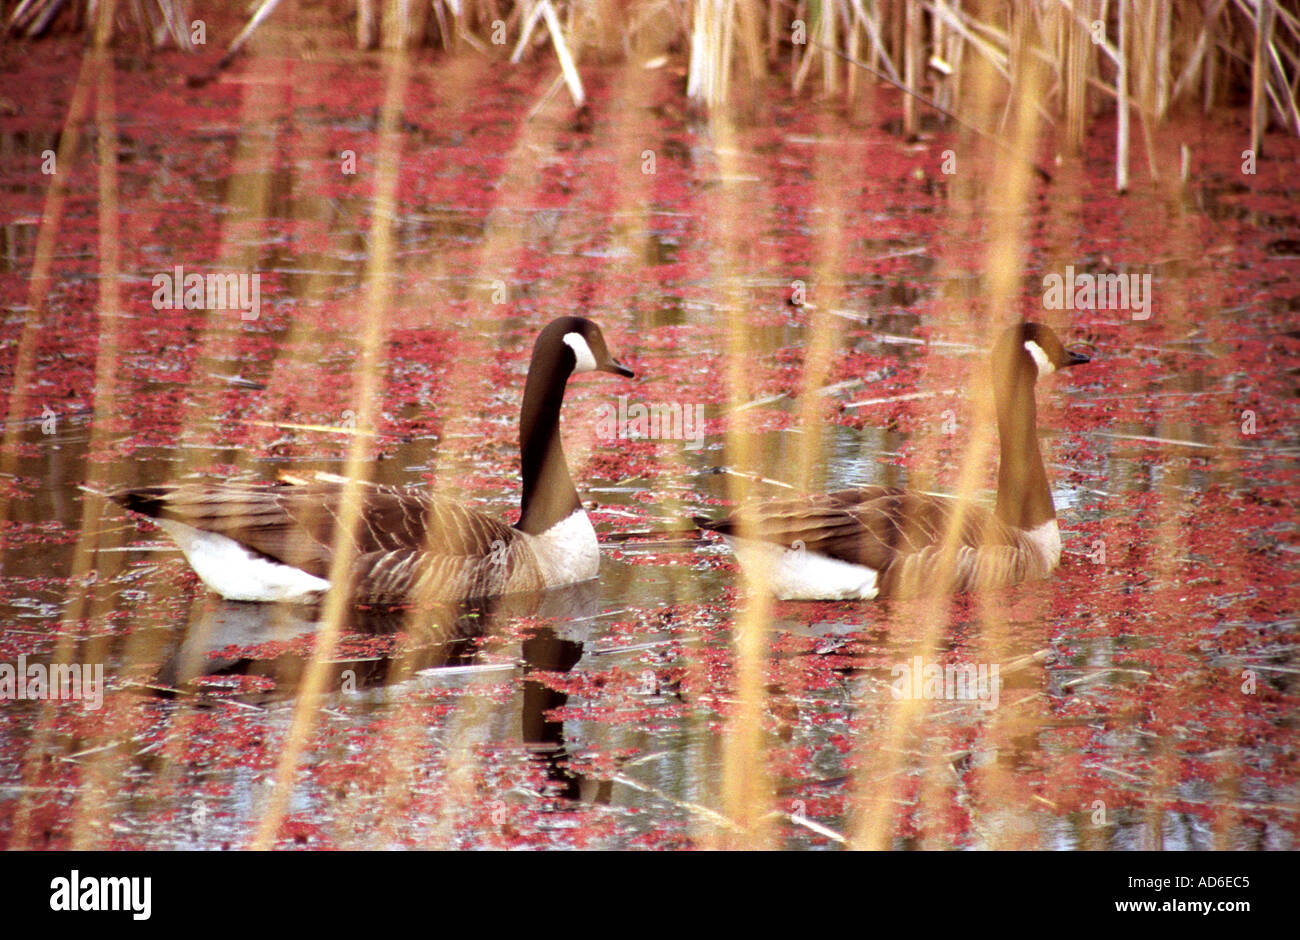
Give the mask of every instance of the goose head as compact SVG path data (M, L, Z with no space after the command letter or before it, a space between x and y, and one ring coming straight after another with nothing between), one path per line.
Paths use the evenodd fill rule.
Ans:
M1057 370L1089 362L1090 358L1085 354L1067 350L1055 332L1044 324L1025 322L1011 327L1004 331L993 350L994 375L1013 386L1025 380L1031 383Z
M526 381L520 417L520 443L523 483L519 529L533 535L541 534L582 508L566 466L559 430L559 416L568 379L575 373L600 371L631 378L635 373L614 359L597 324L583 317L567 316L552 320L539 334L535 343ZM590 542L594 552L595 536L592 532Z
M596 323L584 317L568 316L555 319L542 330L535 344L534 356L543 355L554 358L557 368L565 377L577 373L599 371L626 377L634 377L634 372L614 359L608 348L602 332Z
M994 347L992 359L994 391L1000 451L996 515L1005 524L1024 531L1054 532L1055 513L1050 486L1038 443L1034 388L1036 380L1057 370L1088 362L1087 355L1067 350L1055 332L1045 325L1034 323L1021 323L1004 330ZM1039 528L1052 522L1050 530Z

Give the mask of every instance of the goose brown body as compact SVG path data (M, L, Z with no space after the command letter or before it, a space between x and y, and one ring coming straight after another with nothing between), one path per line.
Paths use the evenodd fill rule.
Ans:
M1004 524L984 508L969 506L958 522L956 499L897 488L866 487L745 507L718 523L706 523L703 527L735 539L756 538L792 551L818 555L876 571L873 597L913 597L936 591L962 591L995 587L1046 576L1055 567L1056 558L1039 554L1037 543L1024 531ZM947 563L942 556L945 533L957 527ZM941 572L947 584L939 585Z
M413 488L374 486L362 490L358 523L348 537L353 558L348 591L366 603L437 602L538 590L546 587L536 555L525 533L472 508ZM336 546L341 546L342 483L312 483L266 486L231 484L182 484L139 488L113 495L124 507L164 522L173 522L233 540L257 556L326 580Z
M744 564L758 565L778 596L789 599L872 599L993 588L1047 576L1059 563L1060 542L1050 490L1037 441L1034 384L1040 374L1088 361L1086 356L1066 351L1051 329L1037 324L1021 324L1004 332L993 352L993 373L1001 454L997 507L992 511L943 496L896 488L868 487L746 505L719 522L703 522L701 527L726 536Z
M104 495L130 510L151 517L175 540L202 580L227 599L257 601L299 599L331 588L328 578L336 548L345 546L351 559L346 590L357 603L455 602L562 586L596 577L600 563L596 537L570 478L559 432L559 417L566 384L574 372L602 371L630 377L633 373L612 358L597 324L581 317L561 317L548 324L537 337L526 380L520 422L522 488L520 521L512 527L477 510L420 489L372 485L361 487L359 520L353 532L342 531L344 484L336 482L260 485L228 483L174 484L124 489Z

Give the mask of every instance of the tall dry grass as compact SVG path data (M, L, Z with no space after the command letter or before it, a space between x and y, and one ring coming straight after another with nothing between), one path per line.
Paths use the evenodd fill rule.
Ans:
M1268 124L1300 134L1294 79L1300 68L1300 19L1278 4L1044 0L1026 3L878 0L782 3L753 0L653 0L624 4L466 2L386 3L359 0L354 25L359 46L384 46L378 194L365 282L365 319L352 407L361 428L372 426L380 401L380 363L392 285L401 114L413 49L429 42L460 64L448 70L453 98L470 102L484 69L497 58L551 55L573 105L584 103L583 58L625 49L676 52L686 66L686 94L708 110L709 142L723 181L708 198L713 274L726 348L726 392L736 416L725 433L728 463L752 466L757 445L742 410L752 349L740 259L755 209L737 183L735 102L786 80L800 94L853 99L866 82L886 81L904 88L903 133L915 134L928 116L952 117L968 128L968 142L1004 183L995 195L957 192L954 214L987 224L989 239L979 309L1012 310L1024 264L1032 162L1051 125L1063 124L1067 146L1079 149L1098 118L1117 112L1116 186L1127 187L1131 121L1136 121L1152 177L1162 176L1152 141L1156 129L1177 106L1219 107L1235 85L1248 80L1253 149L1260 150ZM734 623L735 691L722 744L722 776L715 809L698 811L700 843L720 847L771 848L778 811L768 770L766 667L773 612L761 572L745 569ZM100 0L95 36L71 100L58 159L66 167L76 159L79 129L94 105L99 182L101 315L96 370L96 418L115 403L119 258L113 68L107 49L114 31L133 23L112 0ZM898 799L906 775L917 760L927 768L922 808L949 798L937 781L945 756L913 749L928 703L905 698L862 732L862 769L855 783L848 831L836 838L860 848L888 848L896 842ZM331 651L346 617L346 598L335 592L326 600L318 644L303 681L252 847L274 845L317 721ZM833 291L820 295L811 317L798 419L809 443L794 470L795 487L816 490L825 457L817 398L842 328ZM11 419L27 414L31 370L62 216L67 175L53 176L45 205L7 412ZM483 710L471 701L449 725L443 772L450 785L448 806L473 801L474 734ZM76 805L75 844L81 849L104 844L101 818L120 760L108 753L92 760ZM957 495L971 505L994 451L991 395L974 396L974 434L961 460ZM810 266L818 283L834 284L842 267L841 219L833 212L842 180L833 166L821 166L824 208L831 210ZM539 127L526 123L501 184L503 199L527 199L548 143ZM948 601L934 598L890 622L918 655L932 656L949 621ZM455 360L443 407L451 424L474 408L467 377L490 351L486 344ZM400 711L387 745L406 774L391 784L390 805L397 805L422 743L409 712ZM515 229L490 229L481 248L481 272L487 283L505 275L523 246ZM982 815L1012 812L1023 794L997 765L982 773L976 800ZM981 656L989 663L1013 660L1002 609L986 603L979 608ZM345 519L354 521L368 469L363 438L353 436L348 456ZM93 501L87 501L74 561L73 582L92 568L100 535ZM54 22L49 4L19 3L7 10L11 30L35 36ZM987 733L994 742L1012 740L1035 720L1029 712L997 712ZM646 238L642 199L631 185L620 215L633 242ZM967 309L945 325L976 343L990 326ZM231 197L261 218L270 195L251 181ZM31 781L50 741L48 719L34 732L25 778ZM229 355L230 332L214 328L198 340L207 357ZM12 474L19 422L10 419L0 454L0 473ZM203 424L216 390L198 388L184 426ZM272 143L254 135L240 141L243 160L263 162ZM266 101L256 93L245 96L246 124L266 124ZM436 464L455 467L465 440L448 434ZM198 2L160 4L169 24L200 12ZM233 226L222 250L230 268L246 268ZM454 844L454 820L450 814L433 828L433 845ZM71 593L65 618L75 623L86 613L86 594ZM623 62L626 89L635 90L642 61L634 55ZM736 501L758 495L746 476L731 476ZM630 108L614 133L635 141L638 121ZM29 844L25 800L17 817L14 845ZM1034 843L1011 830L991 844L1024 848ZM494 54L494 28L500 20L513 41ZM103 465L99 486L123 482L120 468ZM1174 542L1179 536L1177 522L1167 513L1159 537ZM250 26L287 12L263 3ZM683 492L692 485L687 466L672 467ZM244 53L253 59L276 50L252 43ZM71 638L63 639L56 657L71 660ZM333 574L340 575L350 559L340 550ZM188 732L183 715L172 728L179 739ZM1171 756L1158 761L1168 787Z
M993 66L1007 91L1013 83L1017 42L1049 71L1040 104L1044 120L1064 122L1076 144L1093 118L1121 104L1121 117L1132 110L1144 127L1158 125L1177 104L1212 108L1245 79L1251 87L1252 146L1257 151L1270 119L1292 133L1300 133L1296 75L1300 70L1300 15L1275 0L1211 0L1205 4L1157 0L1141 4L1126 0L628 0L357 0L337 5L338 22L351 25L360 48L414 49L429 45L450 53L507 54L514 63L528 55L552 55L576 104L584 101L580 66L585 55L604 62L617 55L640 55L644 36L652 35L654 45L670 44L688 63L688 96L710 107L726 106L735 92L784 71L796 92L815 88L820 95L854 97L865 71L960 111L964 105L962 86L979 59ZM158 0L117 5L110 28L154 45L196 49L185 26L217 11L196 0ZM11 35L36 37L61 27L90 29L91 0L20 0L9 4L5 19ZM229 47L233 53L269 18L293 16L275 0L261 0ZM913 133L922 107L912 98L904 101L904 131Z

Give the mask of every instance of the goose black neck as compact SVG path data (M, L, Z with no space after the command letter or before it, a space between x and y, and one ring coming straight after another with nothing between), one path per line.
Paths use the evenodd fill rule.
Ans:
M1005 524L1023 529L1030 529L1056 518L1050 488L1038 443L1034 386L1036 370L1031 361L1013 369L1012 376L995 376L1000 450L996 515Z
M562 344L539 344L534 349L526 382L520 420L520 445L523 483L520 520L515 527L530 534L540 534L582 507L568 471L559 430L559 418L567 380L573 368L572 356Z

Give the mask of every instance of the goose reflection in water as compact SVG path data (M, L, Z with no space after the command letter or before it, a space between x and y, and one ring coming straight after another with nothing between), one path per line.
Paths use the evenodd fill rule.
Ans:
M540 762L558 797L608 802L611 786L608 781L590 781L570 770L563 721L548 717L548 713L567 704L569 694L538 679L536 673L569 673L583 657L585 642L599 615L600 585L595 580L568 587L424 609L354 610L343 626L350 640L360 636L377 639L404 632L410 637L401 650L378 649L350 655L346 646L335 651L326 687L377 702L388 701L457 671L489 671L497 667L478 662L481 639L505 634L513 619L521 617L543 621L520 644L520 660L501 669L523 670L519 739ZM195 695L200 703L207 699L201 690L215 677L262 677L267 687L245 681L233 698L253 704L289 700L297 693L311 654L294 641L317 634L319 606L275 605L221 600L204 611L159 670L153 687L162 696Z

